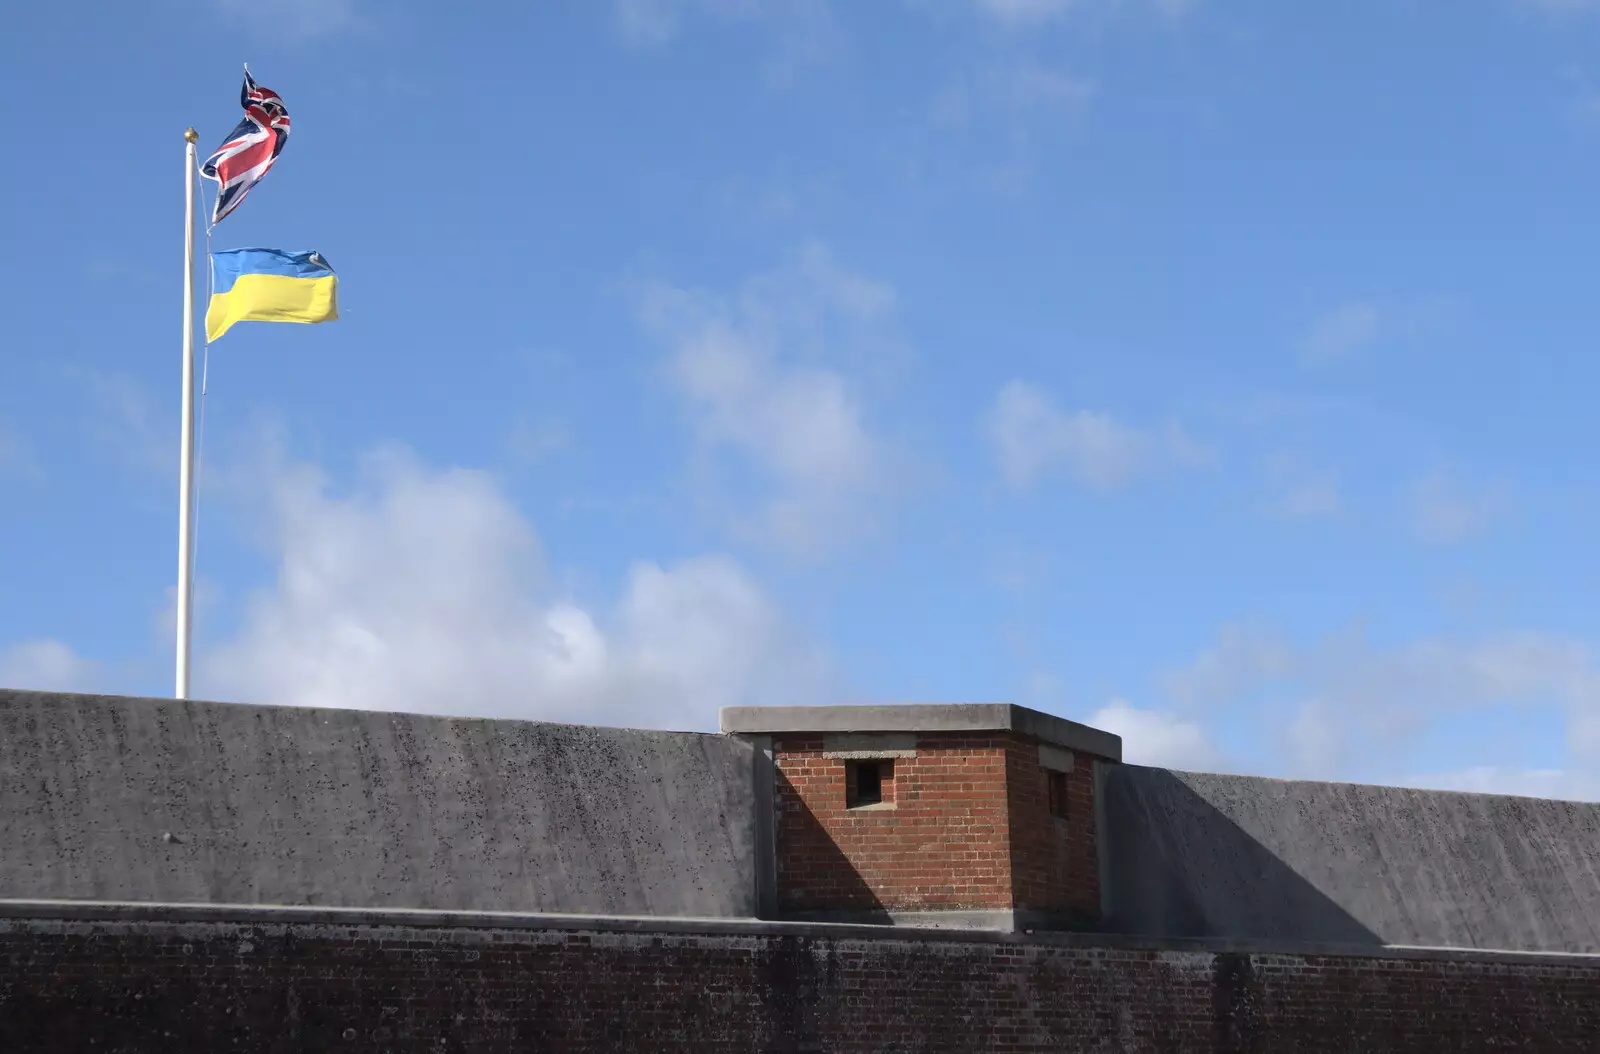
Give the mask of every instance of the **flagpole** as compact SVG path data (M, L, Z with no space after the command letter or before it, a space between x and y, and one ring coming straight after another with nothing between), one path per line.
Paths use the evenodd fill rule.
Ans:
M179 546L175 699L187 699L189 691L192 584L194 428L195 369L194 364L194 268L196 153L197 132L191 127L185 131L185 239L182 362L182 409L180 477Z

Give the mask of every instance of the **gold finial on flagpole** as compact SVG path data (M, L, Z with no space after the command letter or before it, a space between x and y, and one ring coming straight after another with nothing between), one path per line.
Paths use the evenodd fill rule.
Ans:
M189 127L184 134L185 141L189 143L196 143L198 140L198 134L193 127Z

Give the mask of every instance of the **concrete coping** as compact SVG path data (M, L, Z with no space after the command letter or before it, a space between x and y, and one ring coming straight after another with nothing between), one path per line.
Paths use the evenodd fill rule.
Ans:
M1600 969L1600 956L1593 953L1344 943L1323 943L1211 938L1160 938L1100 932L1028 931L1008 932L753 919L554 914L312 906L25 900L0 899L0 930L27 923L194 924L424 928L700 936L779 937L952 945L965 944L1054 947L1092 951L1107 955L1190 954L1383 959L1437 962L1542 964L1584 969Z
M869 733L1013 732L1045 743L1114 761L1122 760L1122 741L1118 735L1018 705L1002 704L887 705L795 707L734 707L721 709L720 726L723 734L742 735Z

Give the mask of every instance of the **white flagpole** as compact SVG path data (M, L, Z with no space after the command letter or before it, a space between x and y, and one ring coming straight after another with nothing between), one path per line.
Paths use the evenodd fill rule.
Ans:
M175 699L187 699L189 691L192 584L194 428L195 369L194 364L194 268L196 153L197 132L191 127L185 131L185 237L182 366L183 375L180 480L179 549Z

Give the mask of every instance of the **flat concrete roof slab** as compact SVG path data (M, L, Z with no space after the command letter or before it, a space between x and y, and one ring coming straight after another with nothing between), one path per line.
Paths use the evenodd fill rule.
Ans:
M1123 748L1119 735L1014 704L994 704L940 704L791 707L734 707L721 710L720 727L724 734L751 735L889 732L931 733L981 731L986 732L1006 731L1032 737L1040 741L1120 762Z

